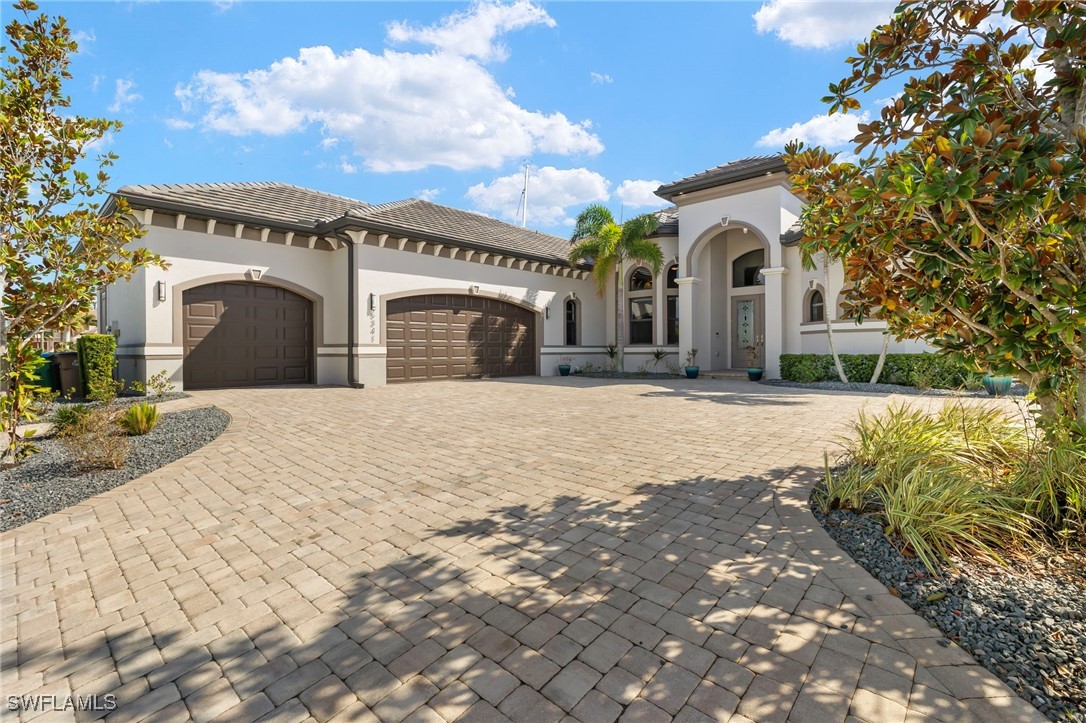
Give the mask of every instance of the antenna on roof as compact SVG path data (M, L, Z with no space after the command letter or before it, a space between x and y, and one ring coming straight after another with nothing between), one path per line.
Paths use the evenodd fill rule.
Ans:
M520 214L522 227L526 227L528 211L528 190L530 166L525 158L524 173L524 178L520 203L518 207Z

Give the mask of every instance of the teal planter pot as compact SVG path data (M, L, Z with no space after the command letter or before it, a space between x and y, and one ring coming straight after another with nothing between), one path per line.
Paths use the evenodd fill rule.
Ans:
M982 384L991 396L1003 396L1009 393L1014 380L1013 377L1001 376L986 376L982 378Z
M686 366L685 369L685 373L688 379L696 379L698 376L700 371L700 367L696 366Z
M748 368L747 371L748 379L753 382L756 382L761 380L764 374L764 370L760 368Z
M571 372L571 365L564 364L560 364L558 367L559 372L561 376L569 376Z

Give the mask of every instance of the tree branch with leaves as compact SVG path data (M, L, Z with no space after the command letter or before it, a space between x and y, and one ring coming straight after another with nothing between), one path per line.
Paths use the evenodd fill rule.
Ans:
M5 389L0 405L6 440L0 459L7 464L34 450L26 437L18 432L18 423L30 413L36 393L32 373L38 357L30 343L40 331L72 326L91 310L97 288L131 277L138 268L154 265L165 267L159 256L129 245L143 235L143 230L128 217L128 206L119 198L112 213L103 216L99 198L108 197L108 169L118 157L111 153L88 159L97 142L121 127L121 122L69 113L70 101L62 87L69 78L70 55L78 49L64 19L35 14L39 7L30 0L22 0L13 6L21 16L6 25L7 45L0 50L4 60L0 73L0 295L0 348L3 352L2 375Z

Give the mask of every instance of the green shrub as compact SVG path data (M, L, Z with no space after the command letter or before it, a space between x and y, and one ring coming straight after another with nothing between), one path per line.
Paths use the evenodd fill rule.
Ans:
M1066 440L1060 440L1049 446L1042 446L1032 450L1024 459L1020 460L1011 473L1011 489L1023 502L1025 512L1037 518L1047 529L1058 537L1067 538L1077 536L1081 543L1086 544L1086 453Z
M86 471L102 469L119 469L124 466L128 456L129 448L128 438L121 433L116 412L107 407L94 408L83 421L81 432L78 436L62 437L61 441L67 453L79 469Z
M888 354L878 382L928 388L951 389L959 388L974 381L976 377L968 369L938 354L921 353L917 354ZM788 381L804 382L837 381L838 377L831 354L782 354L780 358L781 378ZM840 354L840 360L850 382L869 383L878 359L878 354Z
M52 418L53 432L56 437L71 437L78 436L82 433L86 419L92 413L92 408L85 404L66 404L58 407L54 412Z
M131 405L121 416L119 421L121 426L127 431L130 436L140 436L149 433L157 424L159 417L159 412L156 404L142 402Z
M876 486L875 493L880 501L888 535L899 537L929 570L934 570L938 561L953 555L979 555L994 561L1002 561L997 551L1009 542L1025 535L1028 530L1028 519L1015 509L1015 500L1009 495L1001 493L955 466L934 464L922 457L910 459L902 456L896 466L899 473L894 476L893 483Z
M113 376L113 371L116 365L116 341L111 334L83 334L77 341L78 359L86 397L104 402L116 397L117 391Z
M151 376L147 381L146 388L152 392L157 396L163 396L173 392L176 388L170 379L166 371L163 370Z

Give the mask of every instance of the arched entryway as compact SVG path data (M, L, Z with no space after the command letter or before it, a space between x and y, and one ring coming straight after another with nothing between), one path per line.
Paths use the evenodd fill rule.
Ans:
M231 281L207 284L184 290L182 296L183 385L185 389L197 389L307 383L313 383L314 336L313 331L313 305L310 300L290 290L267 284L244 281Z

